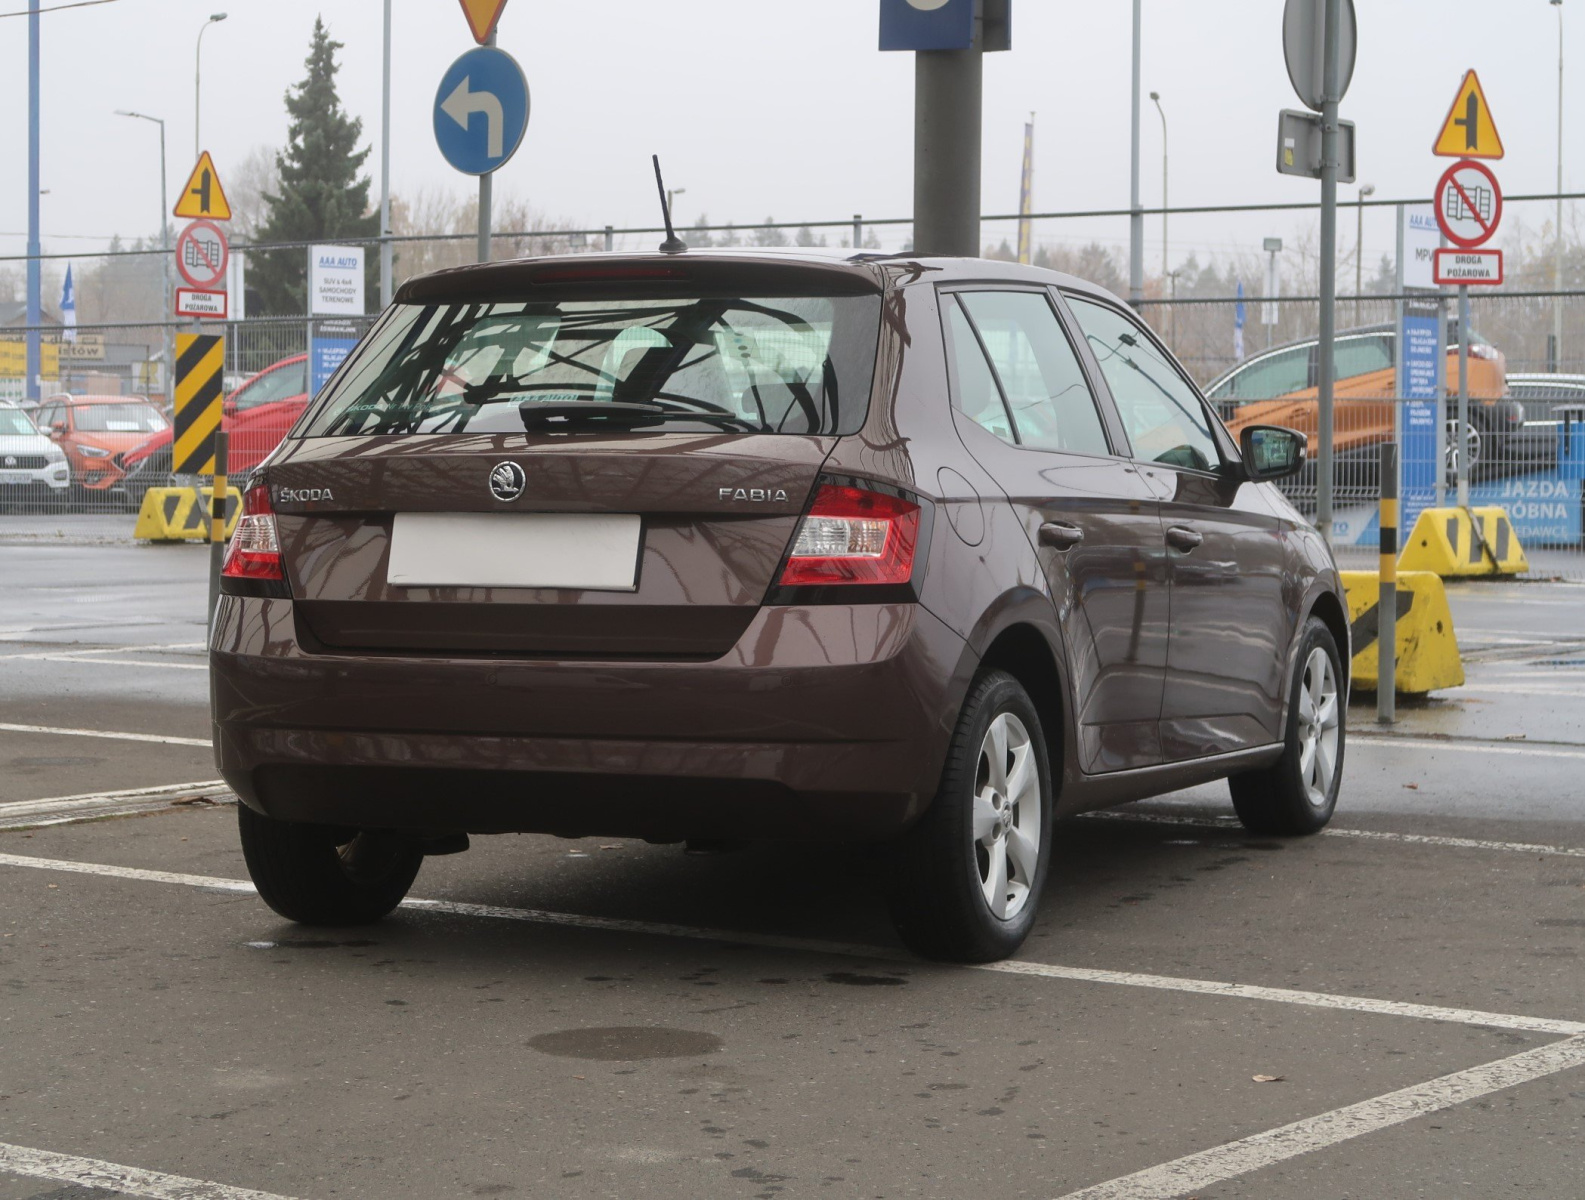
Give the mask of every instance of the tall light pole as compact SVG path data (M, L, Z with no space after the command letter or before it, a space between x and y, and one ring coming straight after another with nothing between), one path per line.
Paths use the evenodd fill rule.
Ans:
M675 214L675 197L686 193L686 188L667 189L667 208L669 213Z
M28 220L26 303L25 368L27 376L24 393L27 399L38 399L41 393L42 345L40 326L42 318L41 287L40 182L40 73L41 65L39 0L30 0L28 38L29 76Z
M159 126L160 142L160 227L162 248L164 252L162 259L162 321L168 320L171 314L172 297L170 276L171 258L171 248L169 238L169 208L168 204L165 123L163 119L127 110L116 110L116 115L153 122ZM172 350L169 328L163 334L164 378L162 382L165 387L173 386L173 373Z
M1162 272L1164 279L1169 269L1168 242L1168 219L1169 198L1168 175L1168 130L1166 117L1160 101L1160 93L1153 91L1149 94L1160 116L1163 133L1163 211L1162 215L1163 229Z
M194 158L195 164L202 152L200 131L201 107L201 51L204 34L211 25L226 20L228 13L220 12L211 15L201 28L197 40L195 55L195 139Z
M393 250L391 242L391 190L390 186L391 148L391 85L392 7L391 0L384 0L383 17L383 54L381 152L380 249L380 303L382 311L391 304L393 291Z
M1355 311L1355 326L1360 325L1361 315L1363 252L1363 214L1364 200L1375 193L1374 185L1366 184L1359 187L1357 203L1356 268Z
M1142 0L1133 0L1132 76L1131 101L1130 302L1137 307L1142 302L1144 294L1143 248L1144 244L1144 220L1141 206L1140 167L1141 133L1141 94Z
M1557 189L1558 194L1555 224L1554 292L1561 293L1563 286L1564 251L1563 230L1563 177L1564 61L1562 0L1550 0L1558 12L1559 48L1558 72ZM1551 370L1560 370L1563 350L1563 297L1557 294L1554 298L1554 331Z

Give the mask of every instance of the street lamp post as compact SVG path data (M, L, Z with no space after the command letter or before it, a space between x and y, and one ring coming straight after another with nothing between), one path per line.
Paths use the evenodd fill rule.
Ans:
M1550 0L1558 12L1559 48L1558 68L1557 199L1555 229L1554 292L1561 293L1563 288L1564 249L1562 222L1563 218L1563 179L1564 61L1562 0ZM1559 294L1554 297L1554 330L1550 369L1556 371L1560 369L1563 350L1563 297Z
M1133 0L1131 113L1130 270L1130 303L1137 307L1143 300L1143 279L1144 219L1141 204L1140 179L1140 165L1142 10L1142 0Z
M1361 317L1362 276L1363 266L1363 214L1364 200L1375 193L1374 185L1366 184L1359 187L1357 206L1356 265L1355 322L1356 328L1360 323Z
M667 189L667 212L672 215L675 223L675 197L686 193L686 188Z
M196 162L202 151L200 131L201 115L201 52L203 35L211 25L226 20L228 13L220 12L211 15L201 28L197 40L195 55L195 138L194 161Z
M1168 155L1168 134L1167 121L1160 100L1160 93L1152 91L1149 96L1154 103L1160 116L1163 130L1163 209L1162 217L1163 227L1162 271L1164 279L1169 269L1168 242L1168 218L1169 198L1168 173L1169 160Z
M165 121L159 118L127 110L116 110L116 115L154 122L160 127L160 225L162 249L162 322L169 319L171 311L171 248L169 238L169 212L167 188ZM164 362L162 383L166 388L173 385L173 355L169 328L162 333L162 346Z

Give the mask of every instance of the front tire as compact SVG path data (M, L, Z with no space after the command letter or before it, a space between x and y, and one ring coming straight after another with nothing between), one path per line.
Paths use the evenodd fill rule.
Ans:
M262 899L279 915L302 925L343 926L370 924L390 914L405 897L421 865L424 856L415 844L387 831L364 831L283 821L265 817L243 804L238 806L240 836L247 867Z
M1346 739L1344 680L1335 639L1322 620L1311 616L1305 627L1289 704L1284 753L1271 767L1230 777L1229 784L1236 813L1246 829L1266 835L1295 836L1314 834L1324 828L1333 816L1339 791Z
M892 850L889 908L904 944L921 956L945 961L982 962L1004 958L1018 948L1032 927L1048 873L1052 817L1051 775L1041 721L1026 691L1010 674L995 670L979 678L971 689L951 741L940 788L928 811Z

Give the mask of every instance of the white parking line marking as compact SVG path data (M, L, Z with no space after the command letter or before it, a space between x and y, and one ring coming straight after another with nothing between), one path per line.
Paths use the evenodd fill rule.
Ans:
M145 667L186 670L208 671L208 663L189 664L148 660L135 660L112 658L90 658L69 654L19 656L43 661L79 665Z
M199 642L116 645L84 649L73 649L63 646L47 651L40 651L17 654L0 655L0 660L26 660L51 659L63 656L74 658L89 656L120 654L135 652L167 652L205 649L205 643Z
M1585 858L1585 848L1556 845L1508 842L1332 827L1320 831L1322 836L1373 840L1454 848ZM1238 834L1245 833L1236 817L1203 816L1124 812L1095 812L1083 815L1086 820L1108 820L1196 827Z
M965 968L982 971L1261 1001L1559 1035L1585 1035L1585 1023L1530 1016L1430 1006L1352 996L1082 968L1011 960ZM404 909L470 917L679 938L870 959L914 961L909 954L894 948L767 934L452 901L411 898L402 903ZM0 865L246 893L256 890L249 881L0 853Z
M1458 740L1350 733L1348 739L1350 743L1378 746L1398 746L1406 748L1442 750L1471 753L1580 760L1585 758L1585 747L1578 749L1559 749L1510 743L1504 744ZM1537 694L1540 689L1506 689L1524 694ZM1475 689L1489 691L1499 690L1494 688Z
M130 801L173 799L219 790L229 794L229 789L223 780L210 780L182 784L48 798L36 800L0 803L0 821L20 816L41 813L57 813L88 809Z
M1585 1065L1585 1038L1571 1038L1299 1121L1068 1194L1060 1200L1170 1200L1288 1160L1530 1082Z
M0 1171L156 1200L293 1200L276 1194L122 1165L100 1160L0 1143Z
M96 738L199 747L211 747L211 739L196 739L124 732L0 723L0 732L25 733Z

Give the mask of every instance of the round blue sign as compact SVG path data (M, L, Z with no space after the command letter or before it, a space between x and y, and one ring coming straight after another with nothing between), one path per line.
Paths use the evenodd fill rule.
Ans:
M465 174L482 175L495 171L514 155L526 131L530 110L529 90L524 73L510 54L493 47L478 47L460 56L445 73L438 89L432 117L438 148L451 166Z

